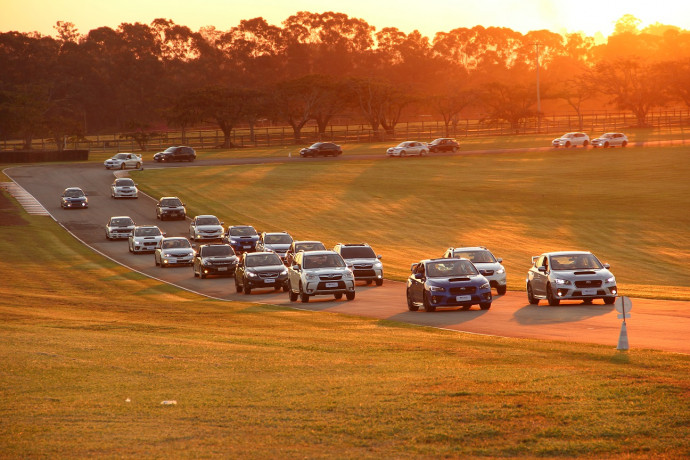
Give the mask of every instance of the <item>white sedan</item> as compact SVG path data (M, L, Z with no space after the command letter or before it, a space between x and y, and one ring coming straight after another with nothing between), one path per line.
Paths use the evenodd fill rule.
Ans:
M406 141L401 143L397 146L388 149L386 153L389 157L396 156L400 157L404 157L408 155L416 155L423 156L428 154L429 150L428 146L426 143L415 141Z
M613 147L617 146L626 147L628 143L628 139L626 135L622 133L610 132L612 133L606 133L598 138L592 140L592 146L596 148L596 147L600 146L604 148Z
M130 178L116 178L111 186L111 198L138 198L138 190L134 181Z
M584 133L580 132L574 132L570 133L567 133L560 137L553 140L551 145L556 148L562 146L566 148L572 147L579 146L587 147L590 143L590 139L588 135Z

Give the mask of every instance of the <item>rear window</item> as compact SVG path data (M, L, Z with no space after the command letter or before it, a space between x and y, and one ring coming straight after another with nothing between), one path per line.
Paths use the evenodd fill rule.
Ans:
M376 258L376 255L371 247L365 246L358 246L354 247L342 247L340 253L342 257L346 259L367 258Z

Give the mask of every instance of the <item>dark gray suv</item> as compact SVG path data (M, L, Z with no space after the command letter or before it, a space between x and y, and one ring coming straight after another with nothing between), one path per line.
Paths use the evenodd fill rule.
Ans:
M156 153L153 157L154 161L159 162L186 161L194 161L196 158L196 154L194 149L190 147L184 146L174 146L168 148L162 152Z

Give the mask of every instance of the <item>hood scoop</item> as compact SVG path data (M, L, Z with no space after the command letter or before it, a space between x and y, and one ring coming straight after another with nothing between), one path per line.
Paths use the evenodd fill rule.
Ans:
M451 278L450 277L449 282L457 282L464 281L468 281L471 279L468 277L459 277L457 278Z
M573 275L593 275L597 273L594 271L577 271L573 273L575 274Z

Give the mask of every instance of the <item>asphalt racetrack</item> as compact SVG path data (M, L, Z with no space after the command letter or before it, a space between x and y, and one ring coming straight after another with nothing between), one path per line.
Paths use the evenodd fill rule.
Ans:
M110 186L115 174L97 163L72 164L27 166L6 168L5 173L39 201L58 223L91 248L121 264L146 275L212 298L282 305L300 309L333 312L396 321L478 334L600 344L616 348L622 324L613 305L605 305L600 300L589 306L579 303L563 303L557 307L549 307L544 300L537 306L529 305L524 291L509 291L503 296L495 296L490 310L441 310L433 313L408 311L405 298L405 283L386 280L381 288L358 283L356 299L352 301L338 300L326 296L312 297L309 303L290 302L286 292L256 289L249 295L235 293L234 278L195 278L190 267L168 268L155 267L153 254L129 254L126 240L110 241L105 238L104 227L112 215L129 215L139 224L157 224L169 236L188 236L189 221L157 221L155 211L156 197L152 198L141 193L138 199L113 200L110 196ZM633 309L626 325L630 350L646 348L689 354L690 346L687 336L690 331L690 301L632 299ZM147 163L145 167L180 167L283 162L290 161L325 161L320 159L279 158L246 159L198 160L192 164L163 164ZM80 186L89 196L89 208L85 210L61 210L59 199L61 192L68 186ZM344 156L335 161L369 159L368 156Z

